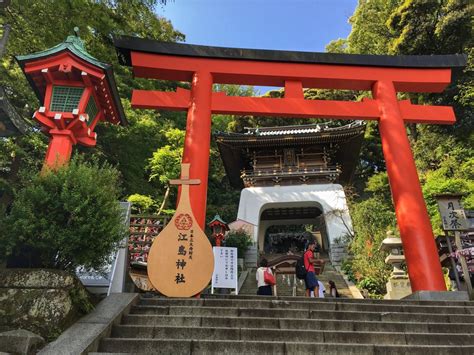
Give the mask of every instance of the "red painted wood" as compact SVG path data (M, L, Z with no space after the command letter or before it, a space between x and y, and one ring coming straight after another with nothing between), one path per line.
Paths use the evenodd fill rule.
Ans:
M96 145L96 136L93 130L99 120L107 120L113 123L118 123L118 117L117 110L113 101L111 88L106 80L104 71L97 67L68 52L64 52L53 56L26 63L24 70L26 74L30 76L37 88L44 96L43 105L45 109L43 113L37 111L34 116L50 133L51 139L44 165L53 168L67 162L70 158L73 145L78 143L90 147ZM79 115L75 115L70 112L58 112L62 115L59 120L54 119L56 112L51 112L50 107L53 85L84 87L84 92L81 97L78 107ZM85 113L88 101L91 96L93 96L99 109L98 116L88 118L92 121L90 125L80 120L81 115ZM43 69L48 69L47 73L42 72ZM82 71L88 74L86 76L82 75Z
M63 130L53 129L48 132L51 134L51 139L47 151L46 156L45 163L44 167L48 167L54 169L67 163L70 159L72 151L73 145L77 143L73 133L68 130Z
M379 124L382 146L399 228L412 289L414 291L426 290L439 291L445 291L446 289L435 241L412 154L401 112L398 105L394 86L391 82L379 81L374 85L373 94L379 105L381 113Z
M403 119L405 123L415 123L438 124L454 124L456 120L455 114L453 108L449 106L440 106L418 105L412 105L409 100L399 101L399 106Z
M272 86L285 86L285 80L294 80L301 81L304 88L324 88L356 90L371 90L373 84L379 80L393 81L397 91L428 92L442 92L451 80L451 72L450 68L436 69L370 67L343 65L334 65L272 62L241 60L219 59L184 57L137 52L131 52L132 65L135 76L140 77L169 80L190 81L194 72L202 70L211 72L214 83Z
M378 120L380 115L377 103L371 99L367 99L360 102L321 100L288 99L227 96L223 93L213 93L211 110L213 114L257 115L262 116L281 116L303 118L312 118L317 117L339 119L349 119ZM177 110L188 110L190 95L189 90L179 88L177 92L167 92L140 90L134 90L132 96L132 104L133 108L150 109ZM451 124L455 122L454 110L448 106L437 106L413 105L407 100L399 102L401 113L405 123Z
M303 99L304 99L303 87L301 81L289 80L285 80L285 85L284 98Z
M49 57L26 63L24 68L25 73L30 74L36 72L41 72L42 69L49 68L58 67L63 64L75 66L79 71L87 72L91 76L96 77L100 79L104 79L105 75L100 68L98 68L88 63L68 52L64 52L52 57Z
M149 90L133 90L131 102L133 108L146 109L160 109L176 111L187 110L189 105L191 92L189 90L178 88L176 92L165 92Z
M211 133L211 108L212 86L213 83L211 74L205 71L201 71L194 74L191 86L191 92L187 120L185 140L182 163L191 163L189 179L199 179L201 183L198 185L190 185L190 196L191 206L196 220L201 228L205 228L206 207L209 164L209 156Z

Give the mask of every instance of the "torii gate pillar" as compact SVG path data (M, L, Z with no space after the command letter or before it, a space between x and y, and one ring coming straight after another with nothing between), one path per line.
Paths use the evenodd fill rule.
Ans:
M190 169L190 176L203 182L201 185L190 185L190 195L191 205L196 219L201 228L205 228L205 218L207 195L207 186L209 166L209 156L211 133L211 115L212 83L212 77L210 73L205 71L200 71L193 74L191 85L190 101L187 113L187 123L182 163L192 163Z
M377 81L373 87L373 95L378 102L381 114L378 122L384 156L398 224L403 243L405 259L411 261L409 269L410 278L413 290L435 290L444 291L446 286L443 278L439 276L442 272L432 230L410 146L393 83L389 81Z

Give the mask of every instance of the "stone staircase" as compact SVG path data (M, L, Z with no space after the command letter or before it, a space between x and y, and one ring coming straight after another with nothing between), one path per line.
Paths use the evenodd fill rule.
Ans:
M208 295L200 299L171 299L155 297L142 298L122 318L120 323L113 326L110 336L102 339L97 353L173 354L325 354L474 354L474 302L418 301L397 301L346 299L312 299L297 297L218 296Z
M328 281L330 280L334 281L341 297L346 298L353 298L352 294L347 285L343 277L332 265L327 255L322 255L322 259L325 260L325 266L322 274L316 276L324 285L326 289L326 297L328 297L329 290ZM293 287L296 282L296 296L304 296L305 292L305 285L303 280L299 280L292 275L277 275L276 279L277 283L277 296L293 296ZM256 295L257 289L255 278L256 268L250 268L249 270L248 276L239 292L240 295Z

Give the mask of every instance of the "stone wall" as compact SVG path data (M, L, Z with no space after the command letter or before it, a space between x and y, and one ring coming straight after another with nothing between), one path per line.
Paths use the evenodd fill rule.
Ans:
M93 308L86 290L75 276L66 272L58 270L30 269L1 269L0 274L0 328L19 329L27 329L48 339L52 339L56 337L79 317Z
M258 254L257 245L251 245L247 250L244 255L244 262L247 268L253 268L257 266L258 258Z
M338 267L340 267L343 261L343 260L347 259L348 254L347 251L347 247L346 245L338 244L335 243L330 245L329 252L329 258L333 266Z

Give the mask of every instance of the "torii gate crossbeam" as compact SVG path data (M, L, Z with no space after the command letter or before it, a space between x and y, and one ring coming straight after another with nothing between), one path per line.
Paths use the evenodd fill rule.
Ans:
M179 89L175 92L133 90L132 107L137 108L180 110L188 112L183 162L191 164L191 178L199 178L203 184L191 187L191 202L194 213L200 225L204 226L205 218L211 127L211 114L216 113L313 118L377 120L399 228L413 291L445 291L446 289L432 230L404 123L454 124L455 116L452 107L413 105L408 101L397 101L397 92L442 92L451 81L451 69L465 66L466 58L462 55L438 56L373 56L256 50L210 47L160 42L127 37L114 40L123 63L133 66L134 76L148 78L191 82L191 90ZM211 92L214 83L272 86L285 86L285 98L229 97L222 93ZM359 102L304 100L302 87L355 90L371 90L373 98Z

